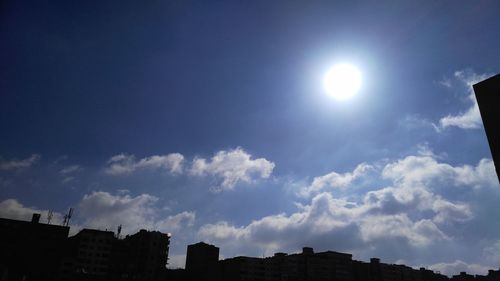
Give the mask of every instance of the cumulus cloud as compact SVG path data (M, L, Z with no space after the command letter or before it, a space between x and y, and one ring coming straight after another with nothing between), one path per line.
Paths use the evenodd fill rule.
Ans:
M496 186L497 180L494 165L492 159L483 159L475 166L468 165L458 166L452 166L446 163L441 163L437 161L435 157L429 156L409 156L397 161L389 164L383 169L382 176L387 179L390 179L399 184L408 186L417 185L428 185L434 182L445 183L449 183L458 186L469 186L473 187L488 186Z
M456 221L461 222L466 221L472 218L473 216L472 212L470 208L467 204L458 202L454 203L439 198L433 201L431 209L437 214L433 219L433 221L439 224L445 223L449 223L451 221Z
M41 220L46 222L47 216L49 210L44 210L34 207L29 207L25 206L19 202L15 199L6 199L0 203L0 217L19 220L30 221L34 213L42 214ZM52 224L60 224L63 219L63 215L54 211L51 221Z
M438 131L446 128L455 126L464 129L476 129L482 127L482 122L479 109L474 93L472 86L477 83L487 78L492 75L486 74L478 74L473 72L469 70L463 71L458 71L454 73L454 78L462 84L460 85L466 86L466 92L468 95L469 104L470 104L469 108L463 112L455 115L450 114L444 117L439 120L439 125L435 127L439 130ZM449 88L451 87L451 83L448 78L448 82L444 85Z
M259 251L274 251L293 248L297 245L302 245L307 244L307 241L312 241L326 234L331 237L332 241L335 239L335 233L340 233L350 228L349 224L353 215L351 210L345 208L346 202L333 198L329 193L322 193L313 198L311 205L304 206L303 209L290 215L282 214L267 216L254 221L247 225L238 227L231 224L225 221L221 221L213 224L207 224L201 227L198 232L198 236L203 240L209 241L213 243L225 245L224 247L240 253L248 251L252 254L260 254ZM356 235L353 235L350 240L356 240ZM347 244L348 240L341 243Z
M133 197L126 195L122 196L118 195L113 195L107 192L98 191L84 195L77 208L79 217L83 219L83 224L91 228L108 229L115 229L118 225L123 224L125 229L132 229L131 232L136 231L141 228L150 228L153 226L152 221L147 217L152 217L154 214L153 204L159 199L147 194L143 194Z
M4 160L0 158L0 170L16 170L21 169L28 168L35 164L37 162L38 162L41 157L39 154L33 154L28 158L20 160L15 159L7 161L4 161Z
M184 155L177 153L172 153L167 155L155 155L137 160L134 155L123 154L119 154L112 157L108 160L105 170L106 174L114 175L129 174L137 170L144 169L148 169L152 170L157 169L161 169L166 170L174 174L179 174L183 172L183 167Z
M78 205L76 210L76 214L84 226L99 229L116 229L119 225L123 225L123 234L133 233L141 229L146 229L157 230L165 232L176 232L183 228L192 226L195 219L195 213L186 211L163 218L159 216L160 210L156 205L158 198L148 194L142 194L134 197L127 194L122 194L114 195L110 193L102 191L96 191L84 196Z
M251 159L252 156L241 148L238 148L226 151L224 150L218 152L209 160L202 158L198 158L194 159L191 167L190 174L199 176L210 175L223 179L219 186L215 187L215 191L232 190L240 182L251 183L257 176L264 179L270 177L275 166L275 164L263 158Z
M399 258L403 257L409 252L421 251L433 252L434 248L443 244L454 243L463 236L456 237L458 230L474 218L473 210L467 202L450 200L434 186L453 188L460 186L469 186L483 191L486 187L497 186L492 161L484 158L475 166L455 166L437 161L438 156L427 151L426 152L390 162L378 169L366 164L361 164L351 172L341 174L334 172L313 179L307 190L311 196L310 203L296 203L296 209L289 214L283 213L265 216L242 225L237 225L225 220L206 224L199 228L198 233L199 238L221 246L232 254L246 254L261 255L263 251L270 255L274 251L293 251L305 245L316 246L322 248L359 253L369 252L373 255L392 255ZM355 179L364 175L368 171L372 171L373 182L390 182L390 186L368 191L360 199L344 197L336 198L329 192L327 188L343 188L347 191L357 184Z
M214 243L222 245L239 253L247 251L257 254L256 250L264 249L266 251L289 251L302 245L316 245L333 249L350 251L369 246L376 247L390 241L399 241L401 248L414 247L412 248L425 247L451 238L443 232L432 218L438 216L445 217L448 213L441 213L439 209L434 210L432 204L417 203L417 205L427 205L423 212L427 211L431 213L429 220L422 215L411 218L405 207L389 213L380 212L380 205L365 197L365 203L350 202L344 199L336 199L329 193L324 192L313 197L309 205L302 205L298 211L289 215L282 214L266 216L243 226L235 226L226 221L222 221L212 224L206 224L200 228L198 234L200 238ZM258 246L256 249L248 249L244 245ZM420 200L424 200L423 196Z
M423 246L427 246L433 243L444 240L449 239L438 227L435 223L430 220L424 219L413 221L405 214L398 214L394 215L369 216L363 219L360 225L363 240L370 242L371 244L375 244L380 241L401 241L417 248Z
M168 216L164 219L159 220L155 224L156 229L168 230L170 232L175 234L178 231L183 227L187 226L189 227L193 226L196 217L195 212L191 211L185 211L174 215Z
M351 172L340 174L334 171L333 171L328 174L314 178L311 184L300 191L300 195L306 196L310 196L311 194L319 192L327 188L343 188L352 185L353 181L365 175L368 171L373 170L373 166L369 165L365 163L360 164Z

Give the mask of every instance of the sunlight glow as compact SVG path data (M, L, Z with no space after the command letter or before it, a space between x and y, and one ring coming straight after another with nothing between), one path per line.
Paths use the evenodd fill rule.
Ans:
M357 67L351 64L343 63L334 65L326 74L324 78L324 87L327 93L335 98L339 100L345 100L350 98L356 94L359 90L361 86L361 73Z

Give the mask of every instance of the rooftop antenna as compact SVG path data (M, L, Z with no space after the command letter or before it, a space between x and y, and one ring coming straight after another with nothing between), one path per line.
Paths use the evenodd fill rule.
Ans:
M49 210L47 216L47 224L50 224L53 214L53 211L51 210Z
M121 229L122 231L122 227L121 223L118 227L117 232L117 238L120 239Z
M73 208L70 208L68 214L67 213L64 217L63 226L69 226L69 222L72 216L73 212Z

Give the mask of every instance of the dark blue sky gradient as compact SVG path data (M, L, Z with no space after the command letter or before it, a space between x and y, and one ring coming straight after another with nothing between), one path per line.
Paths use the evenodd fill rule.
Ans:
M321 139L330 137L331 126L342 131L345 138L363 138L363 131L390 129L402 114L418 112L436 118L445 104L429 101L436 91L433 81L452 71L473 65L491 72L494 58L499 58L490 34L481 31L486 26L495 24L495 9L480 9L488 2L470 3L467 9L460 4L442 2L427 6L369 5L349 1L340 6L329 3L231 3L181 3L119 1L104 3L53 1L5 3L2 22L2 128L9 132L1 141L2 146L8 148L7 155L28 154L33 151L42 151L54 156L61 154L93 159L124 151L141 155L161 151L180 151L187 154L239 145L254 151L277 154L274 158L283 159L296 151L294 139L308 133L318 141L322 152L327 144L321 144ZM364 105L343 124L331 124L338 108L318 105L310 93L316 90L311 73L321 75L322 62L340 56L373 63L368 65L372 87L366 90ZM332 146L344 145L345 141L333 141Z

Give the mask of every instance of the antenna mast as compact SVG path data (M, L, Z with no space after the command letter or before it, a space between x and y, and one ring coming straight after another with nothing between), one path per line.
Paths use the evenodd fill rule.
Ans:
M47 216L47 224L50 224L53 214L53 211L51 210L49 210Z
M121 223L118 227L117 232L117 238L120 239L121 229L122 231L122 227Z
M67 213L64 217L63 226L69 226L69 222L72 216L73 212L73 208L70 208L68 214Z

